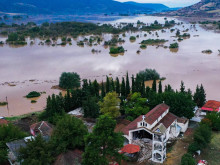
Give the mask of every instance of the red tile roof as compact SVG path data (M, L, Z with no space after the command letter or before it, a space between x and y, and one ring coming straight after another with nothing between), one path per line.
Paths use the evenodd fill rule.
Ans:
M31 133L33 136L38 135L40 132L42 136L51 136L53 129L53 125L49 123L46 121L42 121L31 125L30 127ZM35 132L32 132L33 131Z
M173 114L169 112L169 113L164 116L160 121L159 124L162 123L166 128L170 128L169 127L178 117Z
M8 123L8 121L4 119L0 119L0 125L7 125Z
M145 115L146 118L145 119L146 122L150 124L153 124L166 110L170 107L168 106L167 105L163 103L164 104L160 104L158 105ZM133 121L123 129L122 130L123 133L127 135L128 135L130 129L131 130L137 129L137 123L141 121L142 121L142 116L144 115L141 115Z
M214 111L212 110L217 111L219 110L216 110L220 108L220 102L218 101L212 100L207 101L206 104L202 107L202 111L203 110L213 109L211 110Z
M132 144L128 144L124 146L121 150L122 153L130 153L128 154L136 153L140 151L140 146Z
M182 118L178 117L177 120L178 123L182 123L184 124L189 120L187 118L183 118L182 116Z
M149 124L153 124L168 108L169 110L169 106L163 103L164 104L160 104L158 105L154 108L148 113L145 115L146 117L145 121Z

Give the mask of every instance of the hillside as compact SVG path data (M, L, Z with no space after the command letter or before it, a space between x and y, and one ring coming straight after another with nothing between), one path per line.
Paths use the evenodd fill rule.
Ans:
M161 10L162 7L166 8L168 7L163 6L160 4L154 4L146 5L148 4L141 5L137 5L130 3L123 3L112 0L63 0L65 1L59 0L0 0L0 12L10 13L14 13L37 14L97 14L103 13L108 14L112 13L123 14L146 13L151 13L156 11Z
M176 11L169 12L165 13L160 13L160 15L177 16L191 17L212 18L212 17L215 18L220 17L220 0L201 0L200 2L188 7L183 8Z

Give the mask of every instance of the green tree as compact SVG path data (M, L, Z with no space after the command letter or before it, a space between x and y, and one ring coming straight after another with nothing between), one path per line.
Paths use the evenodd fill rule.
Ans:
M109 93L110 91L110 83L109 78L110 77L106 76L106 93Z
M101 116L98 120L94 128L92 133L89 134L85 139L86 142L85 151L83 155L83 160L82 164L85 165L108 165L109 163L109 157L112 160L120 163L123 155L118 152L121 148L123 145L124 139L121 133L115 133L114 130L116 125L116 121L115 121L111 118L108 116Z
M149 68L145 69L144 71L140 71L138 74L142 80L146 81L151 80L157 79L156 80L160 79L160 74L154 69L147 69Z
M118 76L116 79L116 94L117 92L120 96L120 84Z
M159 81L159 86L158 93L162 93L162 83L163 82Z
M53 151L50 144L47 142L39 135L34 139L28 142L26 147L20 149L19 154L18 160L20 160L22 165L47 165L52 164L52 163L54 160Z
M100 110L100 111L102 114L107 115L113 118L116 118L120 116L120 104L121 100L118 98L118 94L115 92L109 92L104 98L103 102L99 102Z
M136 87L134 75L132 75L132 93L136 92Z
M195 130L194 135L194 141L198 144L201 149L206 147L209 142L210 142L211 138L211 131L210 127L204 124L202 124Z
M157 92L157 86L156 79L154 79L153 82L152 86L152 90L155 92Z
M197 106L201 107L205 104L206 100L206 95L203 85L201 84L200 88L197 84L196 91L193 96L194 101L197 105Z
M128 73L127 71L126 80L126 97L127 97L129 93L130 95L130 86Z
M180 92L184 93L185 92L185 88L184 83L182 80L181 83Z
M121 95L124 99L126 96L126 89L124 77L122 78L121 91Z
M80 77L77 73L73 72L72 73L70 72L66 73L68 72L63 72L61 75L59 82L59 86L62 88L67 89L71 89L80 87Z
M96 79L93 83L94 93L95 91L94 96L99 97L99 90L100 88L98 83Z
M7 162L7 153L8 155L6 143L9 142L19 139L24 138L26 135L26 133L22 132L19 128L11 124L7 124L9 125L1 125L0 128L0 164L3 164Z
M83 101L83 105L82 106L84 113L84 117L86 118L88 117L93 118L97 118L99 115L99 108L98 103L97 105L98 99L95 97L87 97L87 99Z
M104 98L106 93L105 94L105 89L103 81L102 80L101 89L101 94L102 98Z
M57 153L65 152L69 149L82 148L84 145L84 137L88 132L87 128L81 120L77 118L69 116L70 115L64 115L57 123L51 138L52 142L56 148Z
M181 161L181 165L196 165L196 161L195 160L192 156L191 154L187 153L183 155Z
M115 91L115 84L113 79L112 77L111 84L111 91Z

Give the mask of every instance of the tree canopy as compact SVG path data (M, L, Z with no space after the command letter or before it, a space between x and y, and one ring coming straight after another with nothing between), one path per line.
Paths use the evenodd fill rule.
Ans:
M63 72L61 75L59 82L59 86L62 88L67 89L72 89L80 87L80 77L77 73L73 72L72 73L70 72L66 73L68 72Z

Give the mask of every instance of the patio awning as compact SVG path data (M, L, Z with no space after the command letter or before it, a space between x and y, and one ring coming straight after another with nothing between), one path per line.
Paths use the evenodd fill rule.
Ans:
M126 145L121 149L122 153L127 153L131 154L136 153L140 151L140 146L132 144L128 144Z

